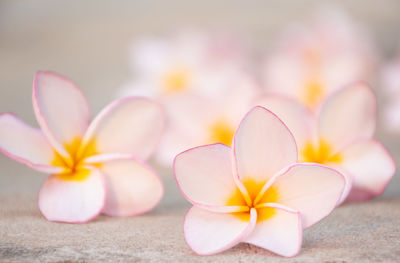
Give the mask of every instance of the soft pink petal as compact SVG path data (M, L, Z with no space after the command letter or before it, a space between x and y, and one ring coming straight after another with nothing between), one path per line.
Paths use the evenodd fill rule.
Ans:
M89 221L98 215L102 211L105 201L105 188L103 176L99 170L94 169L89 171L89 175L85 179L77 181L75 180L66 180L58 175L51 175L43 184L39 194L39 209L48 221L55 221L71 223L81 223Z
M209 206L226 206L228 199L234 195L238 189L233 178L231 148L222 144L214 144L194 148L186 151L180 154L175 158L174 165L174 172L177 183L184 196L193 204L199 204Z
M272 94L268 94L261 97L255 101L255 104L262 106L269 110L275 114L282 120L292 133L296 140L297 146L300 148L302 148L304 144L313 140L316 135L316 130L317 122L312 112L306 107L304 105L293 99L283 95Z
M33 87L33 94L32 96L35 114L39 124L50 142L61 154L65 155L67 154L62 144L69 143L77 137L82 137L86 130L90 121L90 113L88 104L81 90L71 81L62 76L52 72L44 72L40 71L35 76Z
M329 98L325 102L322 106L319 118L319 128L320 136L329 142L337 150L338 150L355 140L361 138L371 138L375 130L376 124L376 98L371 88L369 88L365 83L358 83L342 89L335 93Z
M236 160L237 171L241 181L245 183L249 180L255 181L257 183L264 183L275 174L290 164L297 162L297 150L295 141L292 135L288 129L278 117L263 107L257 106L252 109L243 119L234 137L234 152Z
M273 185L277 190L278 194L278 199L276 202L291 208L297 210L301 213L303 226L305 228L309 227L328 215L335 207L342 194L345 184L344 176L335 170L318 164L295 164L282 174L277 176Z
M390 154L380 142L372 140L361 140L345 148L342 153L343 155L343 162L341 165L345 170L349 172L353 179L353 187L350 193L349 199L356 200L364 200L382 194L391 179L395 173L396 167L394 160Z
M243 240L254 228L257 218L255 209L251 209L251 215L248 221L242 219L230 213L215 213L193 206L186 215L184 223L184 233L185 239L190 248L196 253L202 255L208 255L217 253L228 249L234 246Z
M343 190L342 194L336 206L338 206L342 204L347 198L349 195L353 185L353 180L352 176L341 164L335 163L328 163L325 165L331 168L332 168L342 174L344 178L345 182L345 186Z
M244 241L245 242L264 248L279 255L287 257L292 257L299 253L302 242L302 229L301 216L300 212L292 210L276 204L269 204L267 208L258 209L258 213L262 213L264 209L275 209L274 214L266 220L258 221L254 230Z
M108 215L115 216L130 216L144 213L154 208L160 201L164 191L162 182L156 172L147 165L137 160L130 158L123 159L118 159L103 163L101 169L105 177L106 187L106 201L102 212Z
M142 159L147 159L154 150L159 141L162 132L164 127L165 120L164 113L160 105L150 99L137 97L127 97L122 99L115 101L103 109L93 121L88 130L84 138L84 143L88 143L91 139L95 139L97 148L100 154L116 153L129 154Z
M40 130L30 127L15 116L11 114L0 114L0 151L9 157L17 161L33 168L37 170L49 173L54 173L61 172L63 168L51 166L51 162L54 158L54 151L49 144Z

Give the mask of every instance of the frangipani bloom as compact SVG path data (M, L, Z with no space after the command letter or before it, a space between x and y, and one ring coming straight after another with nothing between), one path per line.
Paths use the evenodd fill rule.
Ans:
M299 100L312 110L316 110L322 101L334 91L343 87L349 83L362 79L370 79L371 72L374 65L375 53L370 40L366 34L344 14L337 10L320 10L312 19L310 24L296 25L289 29L283 37L277 49L267 56L263 72L264 83L267 90L271 92L284 94Z
M143 38L135 41L130 50L130 63L134 75L132 81L126 85L122 91L122 95L131 94L137 94L151 97L155 97L162 100L168 100L169 97L184 93L212 96L224 94L228 88L225 83L228 79L236 74L238 67L242 67L244 62L244 50L235 38L227 36L220 36L192 31L183 31L168 38L154 37Z
M339 172L321 165L297 163L297 149L293 136L283 123L272 113L261 107L255 107L245 116L235 134L232 148L222 144L217 144L202 146L185 151L175 158L174 169L176 180L183 194L193 205L186 215L184 223L184 233L187 244L197 253L203 255L218 253L242 242L250 243L286 257L294 256L299 252L302 241L302 230L314 224L329 214L336 205L344 188L345 180Z
M383 68L382 77L382 86L388 99L386 108L384 108L383 117L383 123L386 129L391 132L396 133L400 133L400 51L395 60L389 63Z
M131 58L134 72L134 78L122 91L121 95L134 95L141 94L158 100L164 105L167 113L168 125L157 152L156 157L159 162L167 166L171 165L174 157L184 150L199 145L219 142L230 144L235 130L240 120L250 107L257 90L253 80L243 69L243 51L236 42L229 38L190 32L185 32L166 39L146 39L139 41L133 46Z
M39 209L48 220L75 223L82 223L90 220L100 213L115 216L125 216L143 213L153 208L161 199L163 192L163 186L157 174L143 162L153 151L161 134L164 124L164 116L161 107L148 99L131 97L115 101L103 109L91 123L88 104L80 89L70 80L51 72L37 72L33 85L33 101L34 111L41 130L29 126L14 116L7 113L0 115L0 150L7 156L36 170L51 174L44 183L39 194Z
M257 91L255 85L249 77L245 75L238 75L231 78L230 87L230 91L223 95L212 98L206 98L189 94L183 95L175 98L174 102L169 105L169 121L168 126L162 139L156 156L161 163L171 165L173 158L179 153L187 149L200 145L216 143L222 143L230 146L236 128L244 115L252 105Z
M347 180L346 188L341 199L341 203L348 196L350 200L365 200L381 194L384 190L395 172L395 164L391 156L382 144L373 137L376 126L376 115L377 109L376 98L372 90L365 83L357 83L337 91L325 100L317 114L311 113L305 106L294 100L282 96L268 95L258 100L255 105L262 105L279 116L292 132L296 140L299 150L299 160L305 162L320 163L341 171Z

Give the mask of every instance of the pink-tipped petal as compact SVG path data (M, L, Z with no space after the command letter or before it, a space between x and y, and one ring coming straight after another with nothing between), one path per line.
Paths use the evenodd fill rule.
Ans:
M37 129L30 127L15 116L11 114L0 114L0 151L9 157L17 161L42 172L53 173L61 172L63 168L51 166L51 162L54 157L54 152L50 145L41 131Z
M233 178L231 154L231 148L222 144L213 144L190 149L180 154L175 158L174 165L174 172L177 183L184 196L192 203L213 206L226 206L229 198L238 190ZM231 204L235 206L240 204Z
M269 94L262 97L255 101L255 104L262 106L269 110L275 114L282 120L292 133L296 140L297 145L300 149L306 143L314 140L314 136L316 136L316 126L317 124L316 119L312 112L311 113L309 109L299 102L291 98L281 95L273 94Z
M264 183L282 169L293 163L297 162L297 149L295 140L289 130L277 116L264 108L257 105L243 119L234 137L234 151L238 175L240 179L244 183L249 180L259 183Z
M337 163L328 163L326 165L342 174L345 180L345 185L341 196L336 206L338 206L342 204L348 197L352 189L353 183L353 179L351 174L341 165Z
M106 184L106 201L102 213L112 216L129 216L141 214L151 210L159 203L164 191L162 182L155 171L145 164L140 161L130 158L123 159L119 159L103 163L101 169L104 175Z
M115 153L130 154L142 159L147 159L154 150L158 142L164 127L165 118L164 113L160 105L147 98L133 97L127 97L113 102L103 109L93 121L84 137L84 144L89 143L91 139L95 138L97 149L100 154Z
M81 90L70 80L62 76L52 72L44 72L40 71L35 76L33 87L33 92L32 96L35 114L38 122L49 141L63 156L67 154L62 144L69 143L78 137L82 137L86 130L90 121L90 113L88 104Z
M86 171L88 173L85 177L78 180L67 180L64 176L56 175L52 175L48 178L46 180L42 186L39 195L39 209L48 221L54 221L70 223L83 223L89 221L98 215L102 211L105 201L105 185L103 176L99 170L94 168Z
M284 205L293 209L297 210L301 213L302 217L303 228L306 228L314 224L329 214L336 206L345 186L345 181L344 176L335 170L321 165L313 164L295 164L289 168L287 172L277 176L273 185L277 190L278 196L277 203Z
M244 241L245 242L261 247L279 255L287 257L292 257L299 253L302 242L302 229L301 216L300 212L292 210L276 204L271 204L265 208L258 209L257 216L260 217L264 213L272 213L268 210L274 209L273 214L264 220L258 221L254 230Z
M351 200L365 200L382 194L391 179L395 173L396 167L395 163L391 155L382 144L377 141L371 140L361 140L345 148L342 153L343 155L343 162L341 165L345 170L349 172L353 180L353 186L348 199Z
M359 138L371 138L374 133L376 125L376 98L371 88L365 84L361 83L357 83L352 86L347 87L340 90L329 97L322 106L319 117L319 130L320 136L328 141L336 150L340 150L349 143Z
M228 249L234 246L240 242L253 231L257 218L257 213L253 208L247 221L231 213L214 213L195 206L193 206L186 215L184 223L184 236L187 243L194 252L200 255L208 255L217 253Z

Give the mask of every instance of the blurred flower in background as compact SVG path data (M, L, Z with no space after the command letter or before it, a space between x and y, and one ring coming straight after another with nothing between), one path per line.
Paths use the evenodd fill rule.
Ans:
M387 98L386 106L383 110L383 116L382 116L384 128L389 132L394 133L400 133L400 49L397 55L393 60L383 67L382 72L382 82L381 84L384 92Z
M316 110L321 103L330 93L352 82L360 80L369 80L376 60L375 50L369 37L364 31L340 10L331 8L317 10L307 24L294 24L286 30L278 42L278 46L266 58L262 73L265 87L270 92L286 94L299 100L312 110Z
M375 94L369 86L364 83L355 83L336 92L327 98L321 106L321 110L316 114L310 111L302 104L295 100L282 96L277 95L261 97L257 104L265 107L275 113L289 128L296 140L300 162L320 163L340 171L346 177L346 186L341 198L340 203L345 200L362 201L381 195L395 173L396 167L392 157L384 146L375 138L377 103Z
M165 106L168 117L168 127L162 140L156 157L160 163L171 167L174 156L189 148L200 145L219 142L230 145L236 128L241 118L248 110L257 92L255 81L247 72L250 65L246 48L238 39L230 35L220 34L206 34L201 32L183 31L169 37L163 38L147 38L139 40L133 44L131 51L131 61L134 78L121 91L120 95L142 95L157 99Z

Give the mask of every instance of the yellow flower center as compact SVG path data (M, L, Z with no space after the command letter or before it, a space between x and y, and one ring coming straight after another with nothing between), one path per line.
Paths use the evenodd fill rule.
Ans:
M183 68L174 68L168 71L167 71L163 78L163 84L164 92L168 94L174 93L181 92L187 89L189 83L190 75L188 70Z
M313 142L307 142L304 147L300 152L300 161L303 162L308 162L324 164L335 163L341 163L343 160L342 155L339 153L335 153L332 146L325 140L321 138L316 146Z
M270 186L266 191L262 192L265 183L260 183L253 180L248 180L243 183L247 191L248 196L246 196L238 189L229 197L226 203L227 206L241 206L240 212L231 213L244 221L249 221L250 217L250 209L255 208L257 212L257 222L263 221L268 219L274 216L276 212L275 208L263 206L268 203L276 203L279 197L278 189L274 186Z
M300 96L300 100L307 106L311 109L315 109L321 102L323 99L325 95L325 93L323 83L317 78L313 77L306 80L302 90L301 89Z
M212 125L210 126L209 133L209 138L208 143L222 143L228 146L231 146L232 141L235 131L234 127L227 121L224 119L220 119Z
M85 162L84 164L85 159L96 154L97 154L96 145L96 140L92 140L83 148L81 148L82 140L80 137L75 137L72 141L68 143L64 143L64 147L68 154L67 158L54 151L54 158L51 163L52 165L64 168L64 172L58 175L60 179L67 180L71 180L80 181L85 179L89 174L89 169L84 168ZM92 165L99 166L99 164L90 164Z

